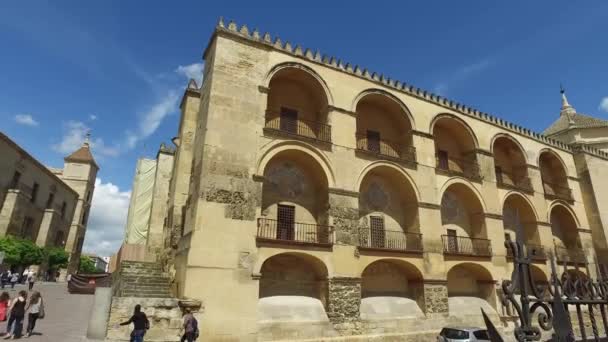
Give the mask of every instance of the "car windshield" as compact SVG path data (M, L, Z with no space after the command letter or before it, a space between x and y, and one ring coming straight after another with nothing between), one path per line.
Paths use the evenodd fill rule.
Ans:
M474 336L478 339L485 340L489 340L489 336L487 330L478 330L474 332L473 331Z
M456 340L465 340L469 338L469 333L466 331L456 329L452 329L446 328L443 332L443 336L449 339Z

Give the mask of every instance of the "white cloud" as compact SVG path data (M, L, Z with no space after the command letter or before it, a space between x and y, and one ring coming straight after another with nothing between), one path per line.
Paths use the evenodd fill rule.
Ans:
M123 241L128 211L130 196L130 191L121 191L118 187L110 182L104 183L98 177L95 182L95 189L93 195L90 216L87 229L83 251L87 253L93 253L102 256L109 256L115 253L118 249Z
M599 108L600 109L606 112L608 112L608 96L602 99L600 103Z
M128 148L134 148L137 143L138 142L148 137L156 131L164 118L172 113L177 108L178 92L173 90L168 92L161 99L148 110L141 115L138 125L138 128L136 132L129 131L127 134L125 143Z
M89 120L91 121L95 121L97 118L97 116L93 114L90 114L89 116Z
M78 121L67 121L64 126L64 134L60 142L52 145L52 149L63 154L68 154L73 152L82 146L87 134L90 130L90 128L82 122ZM110 147L105 145L103 139L99 138L95 138L90 143L92 149L94 154L99 154L103 156L109 156L113 157L118 155L120 151L118 147Z
M178 66L175 72L188 78L189 79L194 79L199 87L201 86L203 74L203 70L204 64L202 63L193 63L193 64L182 66L183 65Z
M436 84L434 88L434 92L445 97L448 90L452 88L454 84L460 83L480 73L493 65L495 63L490 59L484 59L474 63L463 66L454 71L453 73L449 74Z
M19 124L25 125L28 126L37 126L40 124L29 114L19 114L15 115L14 120Z

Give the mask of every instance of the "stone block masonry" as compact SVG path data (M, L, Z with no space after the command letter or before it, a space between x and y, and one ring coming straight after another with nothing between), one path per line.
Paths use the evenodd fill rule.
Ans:
M327 314L337 332L341 335L356 335L361 334L361 325L359 321L359 311L361 300L361 278L337 277L329 279L329 290Z
M428 282L424 284L424 302L425 312L427 317L435 315L447 316L449 312L447 282L443 283L435 282Z

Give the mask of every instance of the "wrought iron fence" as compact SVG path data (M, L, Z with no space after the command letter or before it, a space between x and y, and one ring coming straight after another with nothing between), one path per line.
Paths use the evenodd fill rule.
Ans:
M514 174L496 170L496 174L497 184L500 187L513 189L520 190L526 192L533 192L533 188L532 183L530 177L523 175Z
M559 184L543 181L543 187L546 198L551 199L560 199L568 201L573 201L572 191L569 187Z
M377 155L414 163L416 162L416 149L414 146L408 145L402 142L400 143L384 139L377 139L368 137L365 133L356 133L357 150L371 153Z
M476 160L472 159L456 158L450 157L446 159L436 155L436 169L442 172L446 173L450 175L458 175L463 176L469 179L477 181L482 179L479 165Z
M385 230L363 228L359 230L359 247L373 249L379 249L412 252L423 252L422 238L422 234L399 231Z
M544 247L540 245L530 244L526 244L525 247L530 258L535 261L543 261L547 260L547 254ZM507 257L511 258L513 257L513 253L511 249L507 247Z
M281 117L278 113L274 113L270 112L266 117L265 128L290 134L317 140L329 143L331 143L331 126L320 122L300 119L294 119L285 117Z
M474 256L488 257L492 255L491 244L490 239L474 238L450 235L442 235L443 250L444 254L450 254Z
M321 225L310 223L292 222L263 218L258 218L257 240L262 241L281 241L290 243L302 243L326 245L333 245L333 230L331 226Z
M561 263L565 262L566 263L585 264L586 260L585 254L583 250L579 248L570 248L558 246L555 249L555 254L557 262Z

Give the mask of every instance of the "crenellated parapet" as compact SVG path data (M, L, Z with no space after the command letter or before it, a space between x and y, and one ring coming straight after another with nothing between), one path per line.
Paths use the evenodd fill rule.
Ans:
M293 44L288 41L283 41L279 36L273 37L268 31L262 34L257 28L250 30L246 24L239 26L232 20L225 24L224 19L220 17L214 34L225 33L255 43L264 45L269 48L289 54L295 57L305 59L318 64L365 79L370 81L448 109L486 122L506 130L554 147L570 153L574 152L574 147L500 118L490 113L484 112L433 93L398 80L392 79L384 75L329 55L323 54L319 51L305 48L298 44ZM593 148L586 146L582 151L608 160L608 154Z

